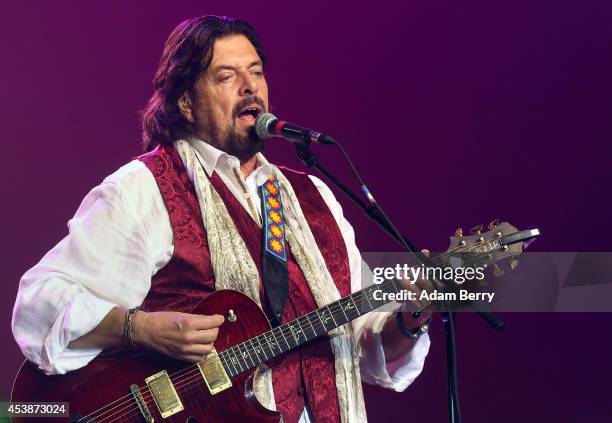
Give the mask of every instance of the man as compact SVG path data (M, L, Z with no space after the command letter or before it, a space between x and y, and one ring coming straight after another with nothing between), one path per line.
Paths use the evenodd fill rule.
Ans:
M214 289L235 289L244 292L263 307L273 321L287 321L361 288L361 258L352 231L330 189L316 178L271 165L261 153L266 144L252 130L256 117L269 109L268 89L264 73L265 55L256 33L246 22L224 17L205 16L185 21L174 30L167 41L154 81L155 91L142 118L146 154L121 168L88 194L69 225L70 234L22 277L13 316L13 333L24 354L48 374L64 373L84 366L102 351L124 345L155 350L168 356L199 363L211 350L224 316L201 316L188 313ZM371 313L290 355L275 369L262 371L256 392L266 406L280 410L285 422L330 421L366 421L357 362L363 379L401 392L420 374L429 346L428 335L403 336L418 332L430 316L426 311L418 320L405 313L397 320L394 313ZM275 190L280 192L278 208L278 239L269 239L266 203Z

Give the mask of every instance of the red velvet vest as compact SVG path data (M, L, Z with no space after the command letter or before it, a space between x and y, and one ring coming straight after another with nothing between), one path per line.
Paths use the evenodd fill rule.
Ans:
M154 151L138 157L154 175L169 215L174 241L174 251L171 260L153 276L150 290L142 305L143 309L149 311L167 310L189 312L215 289L215 279L212 268L206 235L194 187L176 150L171 146L158 146ZM324 337L305 345L299 350L287 354L283 362L273 369L272 377L277 410L281 412L286 423L297 422L304 408L306 398L316 422L340 423L340 414L336 389L334 359L329 339ZM282 172L289 181L297 195L302 210L341 296L350 295L350 271L347 252L344 240L332 214L315 186L306 174L283 168ZM261 275L262 239L261 229L221 180L214 172L210 181L223 200L232 219ZM288 248L289 291L287 304L283 314L283 322L288 321L315 309L316 305L304 275ZM264 299L263 285L260 275L260 297Z

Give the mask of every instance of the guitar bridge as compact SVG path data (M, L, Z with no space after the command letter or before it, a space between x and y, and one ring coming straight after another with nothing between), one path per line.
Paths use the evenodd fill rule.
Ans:
M130 389L140 411L141 415L146 423L154 423L154 419L151 414L143 397L138 386L134 384L130 385Z
M211 394L214 395L231 387L232 383L224 368L218 355L214 347L209 355L205 358L207 360L197 363L203 378Z
M145 379L145 381L154 399L156 405L162 417L165 418L182 411L184 408L173 385L167 372L164 370Z

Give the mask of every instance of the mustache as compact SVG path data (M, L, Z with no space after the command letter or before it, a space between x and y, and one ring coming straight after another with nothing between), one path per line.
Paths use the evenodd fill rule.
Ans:
M262 108L263 112L267 112L264 101L260 98L256 96L248 96L243 99L236 104L232 112L232 117L235 119L243 108L253 105L258 105Z

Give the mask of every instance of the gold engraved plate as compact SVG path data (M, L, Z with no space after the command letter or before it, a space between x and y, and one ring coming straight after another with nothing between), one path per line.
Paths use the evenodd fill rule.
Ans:
M184 408L180 400L167 372L164 370L145 379L145 381L154 399L156 405L162 417L165 418L182 411Z
M223 366L215 349L213 348L204 361L197 363L203 378L212 396L231 387L232 383Z

